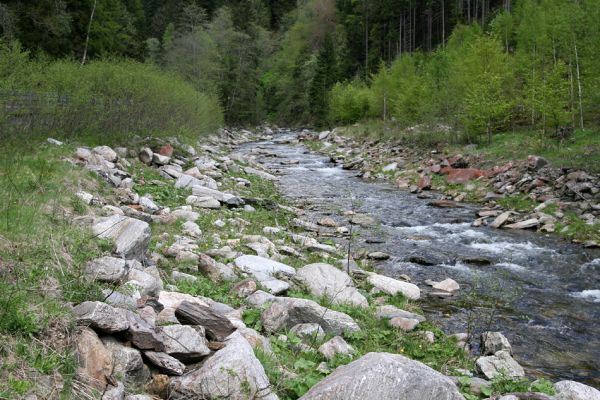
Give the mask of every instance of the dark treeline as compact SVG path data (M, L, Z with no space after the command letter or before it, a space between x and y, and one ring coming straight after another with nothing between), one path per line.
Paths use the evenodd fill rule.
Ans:
M85 52L90 60L125 57L154 65L183 77L196 90L218 98L229 123L252 123L267 120L289 123L350 123L366 117L393 120L405 125L417 123L442 123L479 132L506 128L507 124L526 123L536 126L582 125L583 118L595 117L592 108L595 96L599 6L595 0L306 0L291 1L257 0L120 0L47 0L35 1L0 1L0 31L5 40L17 40L34 56L71 59L80 63Z

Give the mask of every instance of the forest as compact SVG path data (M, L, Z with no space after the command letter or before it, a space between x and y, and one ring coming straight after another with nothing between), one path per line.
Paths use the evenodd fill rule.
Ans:
M209 109L220 107L227 124L246 125L269 121L281 124L331 126L366 120L387 121L403 128L424 123L433 130L454 128L467 142L518 126L554 134L597 124L599 87L600 3L594 0L423 0L312 0L290 1L244 0L201 1L107 0L0 1L0 33L2 40L0 71L5 101L13 101L12 94L44 91L44 96L70 94L68 80L94 80L78 66L86 63L90 69L119 65L131 75L143 74L148 68L173 80L200 94ZM113 98L143 96L144 87L114 88ZM115 82L108 80L103 88L90 83L88 97L105 96L118 81L115 75ZM19 70L12 68L15 58L29 65ZM208 128L221 124L221 116L206 124Z

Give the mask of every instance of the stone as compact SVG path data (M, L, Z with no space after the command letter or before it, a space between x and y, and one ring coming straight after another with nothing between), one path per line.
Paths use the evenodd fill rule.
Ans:
M237 269L255 278L262 283L281 276L291 278L296 274L296 270L292 267L272 260L257 256L249 255L244 255L235 259L234 263Z
M111 352L107 349L94 331L88 328L84 328L78 332L75 341L75 356L77 363L77 368L75 378L76 380L93 389L103 392L107 386L108 380L112 373L113 365Z
M209 307L187 301L184 301L176 308L175 315L182 324L195 325L199 325L204 327L209 338L218 341L222 341L233 332L236 330L228 318L222 314L216 312Z
M392 327L400 329L406 332L407 332L411 331L415 329L419 323L420 322L416 319L400 317L394 317L389 320L389 325Z
M119 342L111 336L107 336L102 339L105 346L111 353L113 364L112 374L123 378L125 382L139 384L144 384L150 379L150 372L143 362L142 356L140 351L134 348L126 346Z
M574 381L564 380L558 382L554 384L554 388L556 392L555 396L555 400L600 400L600 391L592 387Z
M159 154L168 157L172 157L174 148L169 144L164 144L166 145L161 146L157 152Z
M396 171L397 167L398 169L398 164L397 162L393 162L389 164L388 164L382 168L382 171L385 172L391 172Z
M182 208L172 211L171 215L175 216L176 218L191 222L195 222L200 216L199 212L192 211L191 207L184 206Z
M458 291L460 288L459 284L451 278L448 278L444 280L443 281L434 283L432 286L434 289L452 293L453 292Z
M47 138L47 143L57 146L62 146L64 143L56 139L52 138Z
M310 341L314 341L323 339L325 337L325 333L319 324L313 323L302 323L294 326L290 329L290 333L291 333L302 339Z
M143 148L142 148L138 154L138 157L141 162L147 165L151 165L153 158L153 153L151 149L147 147Z
M245 279L233 285L230 291L236 295L236 296L241 298L245 298L249 296L257 290L257 285L255 281L251 279Z
M92 228L93 232L97 237L102 238L111 239L115 245L115 251L120 255L126 259L143 259L145 253L149 244L151 231L148 223L133 218L117 215L98 219L94 224Z
M160 371L168 375L172 375L179 376L183 375L185 370L185 366L183 363L163 352L145 351L144 355L150 362L153 365Z
M463 208L463 206L454 201L448 200L435 200L430 202L429 201L428 205L433 207L440 208Z
M432 180L431 176L427 175L423 175L418 181L415 185L419 188L417 189L423 190L430 189Z
M124 383L119 382L118 381L116 386L110 385L109 384L102 396L101 400L124 400L125 394L125 388L123 384Z
M185 273L178 271L173 271L171 275L172 279L175 283L182 282L194 282L198 280L199 279L195 276Z
M227 265L218 262L206 254L199 255L199 261L198 268L200 272L208 276L211 280L215 281L226 280L233 280L237 277L235 273L231 267Z
M159 211L160 207L151 199L150 198L145 196L141 196L139 200L139 204L142 208L144 212L148 213L153 214Z
M502 213L495 218L495 220L489 225L493 228L499 228L507 222L512 213L511 211L507 211Z
M323 218L317 222L318 225L328 227L336 227L338 226L336 222L336 221L329 217L324 217L326 218Z
M171 157L164 156L157 153L154 153L153 155L152 162L157 165L161 166L169 164L171 159L169 158Z
M517 378L525 376L525 373L522 367L513 359L508 351L502 350L490 356L479 357L476 361L476 365L479 371L488 379L492 379L503 372L510 377Z
M275 181L279 179L275 176L264 171L259 170L251 167L244 167L244 172L249 175L254 175L266 180L273 181Z
M499 351L504 350L511 354L512 354L512 348L508 340L502 333L498 332L484 332L482 335L482 355L492 355Z
M503 226L506 228L509 229L528 229L537 227L539 224L539 220L535 218L534 218L522 221L512 224Z
M263 336L253 329L246 327L239 327L238 331L248 342L254 350L260 349L265 352L269 354L274 355L269 339Z
M172 379L169 385L170 400L207 399L249 400L247 399L278 400L277 396L272 393L270 384L263 367L254 354L253 350L248 342L238 331L227 338L224 348L218 351L203 363L201 367L190 372L181 377Z
M464 400L456 385L447 377L419 362L412 360L400 355L385 353L369 353L351 363L337 368L334 372L311 388L300 400L344 400L349 399L376 400Z
M91 194L87 192L83 191L79 191L75 193L75 196L81 200L83 202L88 205L90 205L92 204L94 200L94 196Z
M199 326L179 325L169 325L161 328L164 339L164 351L171 356L176 358L181 361L186 363L195 362L210 354L210 350L208 347L208 342L205 337L205 332L203 328Z
M176 292L160 291L158 298L158 302L156 302L159 307L158 316L156 321L162 324L168 323L173 324L178 324L179 322L175 315L176 310L182 302L186 301L209 307L208 299L201 299L188 294Z
M164 348L163 339L160 329L156 328L154 325L143 319L136 313L132 312L127 312L127 318L129 325L126 335L129 340L139 349L146 350L163 351Z
M536 171L540 169L548 164L548 162L545 158L538 156L533 155L529 155L527 158L527 165L530 170Z
M206 196L202 197L191 195L186 198L186 204L199 208L212 209L219 209L221 206L220 202L212 197Z
M297 271L294 280L306 288L310 294L319 298L326 297L334 304L350 304L362 307L368 307L368 301L354 286L351 278L347 273L331 265L322 263L316 263L305 266Z
M367 282L374 286L374 288L390 295L402 294L409 299L416 300L420 298L420 289L414 284L398 280L374 273L368 273Z
M382 260L386 260L390 258L390 255L386 253L377 251L376 252L372 252L367 254L367 258L380 261Z
M157 278L155 274L151 273L152 267L148 269L143 270L135 269L130 269L128 276L128 283L135 287L138 287L142 295L156 296L163 288L163 284L161 280Z
M416 320L420 322L424 322L427 320L424 316L410 312L400 309L395 306L391 305L381 305L376 308L375 316L379 319L390 319L400 317L408 319L412 319Z
M170 380L168 375L160 374L155 374L152 378L151 382L147 386L148 392L162 399L168 398L168 387Z
M358 324L349 316L343 313L331 310L321 306L312 300L292 298L280 297L275 299L263 313L261 318L265 331L270 333L274 333L284 329L289 329L298 324L307 323L316 323L320 325L326 333L334 334L338 335L344 332L351 332L360 330Z
M325 358L330 359L334 357L338 354L348 355L354 353L353 347L348 344L341 336L335 336L330 340L322 344L318 349L319 353L321 353Z
M350 222L354 224L359 225L365 227L369 227L377 225L378 223L377 219L369 215L365 214L357 214L359 213L352 215Z
M278 295L283 293L287 291L290 287L289 283L278 279L271 279L269 280L261 281L261 286L265 289L270 293L274 295Z
M276 298L273 294L265 292L261 290L258 290L244 300L252 307L259 307L267 303L268 302L272 301Z
M113 283L121 281L124 278L128 271L128 265L124 259L105 256L91 261L86 264L85 272L87 276L97 281Z
M99 155L101 157L107 161L111 162L115 162L118 158L117 154L113 149L108 146L98 146L92 149L92 153Z
M88 326L92 328L103 332L110 333L122 332L129 328L129 323L127 319L126 310L113 307L100 301L86 301L73 308L73 312L76 322L80 325Z

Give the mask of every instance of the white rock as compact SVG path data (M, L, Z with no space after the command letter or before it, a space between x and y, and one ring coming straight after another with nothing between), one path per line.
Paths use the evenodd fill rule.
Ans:
M112 239L115 244L117 253L127 259L133 258L141 260L146 252L150 239L150 226L145 222L135 219L118 215L114 215L106 218L101 218L96 221L92 228L93 232L97 237L102 238Z
M377 289L391 295L401 294L409 299L416 300L420 298L420 289L414 284L398 280L370 272L366 280Z
M90 205L92 202L94 198L95 197L91 194L87 192L83 191L80 191L75 194L75 195L85 203L85 204Z
M554 398L557 400L600 400L600 391L594 388L574 381L564 380L565 381L560 381L554 384L554 386L556 393Z
M451 293L460 289L460 287L458 283L452 279L448 278L440 282L437 282L431 286L437 290L442 290Z
M511 357L509 352L503 350L495 353L494 355L490 356L481 357L476 360L476 364L481 373L488 379L492 379L503 372L507 374L507 376L516 378L525 376L525 373L522 367Z
M335 355L340 354L350 354L354 353L353 347L348 344L341 336L336 336L320 346L318 350L324 357L328 359L332 359Z
M352 280L348 274L335 267L328 264L318 263L308 265L298 270L294 279L302 285L305 286L312 295L320 298L325 296L334 304L350 304L362 307L368 307L368 301L354 286Z

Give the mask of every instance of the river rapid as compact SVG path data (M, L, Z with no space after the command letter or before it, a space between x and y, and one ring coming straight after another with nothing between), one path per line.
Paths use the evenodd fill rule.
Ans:
M429 318L449 333L466 332L470 320L477 333L488 327L485 316L491 310L474 309L472 298L487 298L486 303L498 305L490 329L503 332L512 344L515 358L529 374L554 379L569 379L600 387L600 252L568 243L556 236L471 226L478 210L478 206L466 204L463 208L442 209L429 206L431 199L423 199L384 182L368 181L358 178L356 172L343 170L330 162L329 157L312 152L296 141L296 132L290 131L269 139L242 145L240 152L256 154L257 161L281 176L278 186L284 195L303 207L308 212L303 218L314 223L327 214L343 226L348 226L348 217L341 214L345 209L368 214L380 221L374 227L358 228L358 236L353 239L352 248L386 252L392 257L375 265L378 271L395 279L404 273L423 290L422 305ZM450 298L439 298L424 282L429 279L439 281L449 277L461 284L460 293ZM347 239L337 239L341 245L347 246Z

